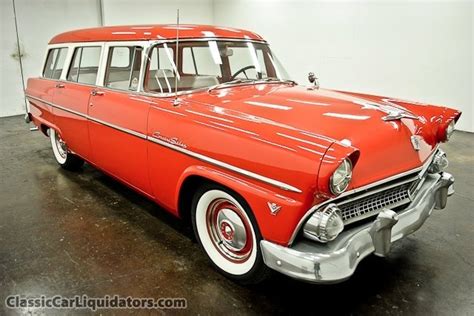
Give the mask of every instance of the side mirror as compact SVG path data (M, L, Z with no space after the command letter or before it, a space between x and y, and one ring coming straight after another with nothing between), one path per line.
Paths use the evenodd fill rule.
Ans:
M318 79L313 72L310 72L308 75L308 81L314 85L309 87L308 86L308 90L320 89L318 88L320 87Z

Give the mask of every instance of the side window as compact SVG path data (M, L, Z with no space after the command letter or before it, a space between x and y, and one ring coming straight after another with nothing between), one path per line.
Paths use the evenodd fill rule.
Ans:
M170 93L174 91L175 77L174 52L174 49L170 47L166 43L159 46L154 47L151 53L149 61L147 89L164 93L168 92Z
M43 70L43 77L53 79L59 79L61 75L62 70L64 66L65 60L67 53L68 48L58 48L54 49L49 50L44 69Z
M163 46L158 46L154 48L151 55L150 66L150 70L161 70L169 74L171 73L174 77L174 58L175 56L174 49L165 45Z
M78 47L75 49L70 68L67 76L67 80L70 81L87 84L95 84L97 76L100 59L101 47L97 47Z
M109 51L104 85L107 87L123 90L136 90L138 87L138 83L141 64L142 47L118 47L110 47Z

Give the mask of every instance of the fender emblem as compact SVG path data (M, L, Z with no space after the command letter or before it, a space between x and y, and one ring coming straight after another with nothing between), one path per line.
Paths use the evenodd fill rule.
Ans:
M160 134L160 132L154 132L153 135L155 137L170 144L184 148L187 148L187 145L181 141L176 137L171 137L165 136Z
M414 136L411 136L411 142L413 147L415 151L419 151L420 149L420 136L416 135L412 135Z
M270 202L267 202L267 204L269 208L272 215L278 215L276 214L280 211L281 207L281 206L278 205L278 204Z

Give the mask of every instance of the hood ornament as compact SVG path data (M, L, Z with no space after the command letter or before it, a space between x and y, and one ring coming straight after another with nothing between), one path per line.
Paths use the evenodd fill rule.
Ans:
M371 101L363 100L355 100L354 103L362 106L362 109L369 109L378 110L386 114L386 115L381 118L385 121L399 120L403 118L418 120L421 118L409 112L408 110L401 108L385 103L379 103Z
M275 203L271 202L267 202L267 204L269 208L272 215L278 215L276 214L280 211L281 207L281 206Z
M418 120L419 118L416 116L406 112L407 111L399 110L389 110L387 114L387 115L382 118L384 121L388 121L397 120L404 118L414 119Z

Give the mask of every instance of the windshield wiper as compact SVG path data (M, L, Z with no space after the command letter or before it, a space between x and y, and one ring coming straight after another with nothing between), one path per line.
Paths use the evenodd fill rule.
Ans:
M258 82L276 82L287 83L293 85L297 85L297 82L294 81L289 79L281 79L279 78L269 77L267 78L258 80Z
M259 84L257 83L277 82L289 84L294 85L298 85L295 81L287 79L283 79L268 77L269 78L259 79L254 79L242 78L236 79L216 85L210 88L208 91L212 91L213 90L227 87L235 84L252 83Z
M245 83L251 83L256 81L255 79L239 78L240 79L236 79L219 84L212 87L207 91L210 91L226 87L231 85Z

